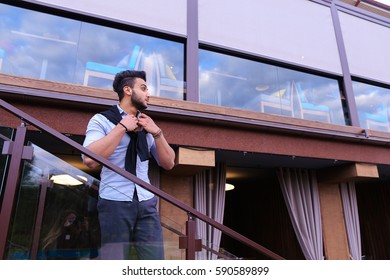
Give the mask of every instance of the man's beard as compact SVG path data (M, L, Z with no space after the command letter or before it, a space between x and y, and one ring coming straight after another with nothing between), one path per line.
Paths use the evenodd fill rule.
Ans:
M132 105L138 109L140 111L141 111L147 108L147 105L146 105L139 99L137 94L136 95L134 90L132 96L131 94L131 99Z

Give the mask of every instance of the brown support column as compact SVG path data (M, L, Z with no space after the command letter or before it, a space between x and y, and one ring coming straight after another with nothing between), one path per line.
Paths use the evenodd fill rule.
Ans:
M342 182L349 182L353 181L380 178L379 177L377 166L372 164L356 163L352 163L341 166L333 167L321 170L318 174L321 214L322 218L323 238L325 253L325 258L331 260L345 260L350 259L350 254L342 202L339 185Z
M322 222L323 236L325 259L332 260L349 260L349 249L347 237L341 198L338 183L319 183L319 190L321 213Z
M193 177L179 176L178 175L172 176L162 172L160 189L180 200L184 203L192 207L193 205ZM172 227L173 229L182 233L182 234L186 234L186 221L188 221L188 214L184 211L176 207L162 199L160 199L160 214L162 223L166 223L168 227ZM180 249L179 248L179 235L163 226L163 233L165 248L165 260L181 259L185 259L185 251Z
M194 183L194 175L204 170L211 168L215 166L215 151L203 149L179 147L176 152L175 167L171 170L162 172L161 177L161 182L160 189L180 200L189 206L193 207L194 195L194 191L193 187ZM195 258L194 253L202 246L195 238L195 225L195 220L188 217L187 213L161 199L160 202L160 214L162 222L166 222L168 226L163 229L165 248L165 259L176 259ZM179 231L187 236L179 241L179 236L175 231ZM179 249L179 244L181 249L186 249L188 256L183 255L183 250ZM173 231L168 229L169 227L173 227Z

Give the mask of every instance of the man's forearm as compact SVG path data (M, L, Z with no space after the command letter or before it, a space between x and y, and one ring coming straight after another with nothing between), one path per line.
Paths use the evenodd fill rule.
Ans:
M157 152L160 164L161 167L167 170L169 170L173 168L175 163L175 154L174 150L170 147L163 134L159 138L155 139L156 147Z

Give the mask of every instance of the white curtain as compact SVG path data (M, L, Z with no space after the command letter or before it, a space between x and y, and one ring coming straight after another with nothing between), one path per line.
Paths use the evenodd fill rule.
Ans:
M218 163L215 168L198 173L195 177L195 209L218 222L223 223L225 200L226 167L225 163ZM221 239L221 231L213 227L198 219L196 219L197 238L201 239L203 244L207 246L218 253ZM197 259L217 259L217 255L212 252L202 249L202 252L197 252Z
M281 188L293 226L305 258L309 260L323 260L323 250L322 229L320 208L318 188L317 180L315 171L304 169L280 168L277 173Z
M362 260L361 242L360 227L358 209L356 193L355 184L354 182L349 182L347 183L341 183L340 188L343 205L344 214L346 227L351 259L358 260Z

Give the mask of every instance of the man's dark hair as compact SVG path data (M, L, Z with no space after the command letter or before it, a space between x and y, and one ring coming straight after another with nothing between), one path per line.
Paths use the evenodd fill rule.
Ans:
M120 72L116 74L113 83L113 90L118 94L119 100L120 102L123 97L124 94L123 89L124 86L130 86L130 88L133 88L135 78L140 78L146 81L146 72L144 71L129 70L125 70Z

